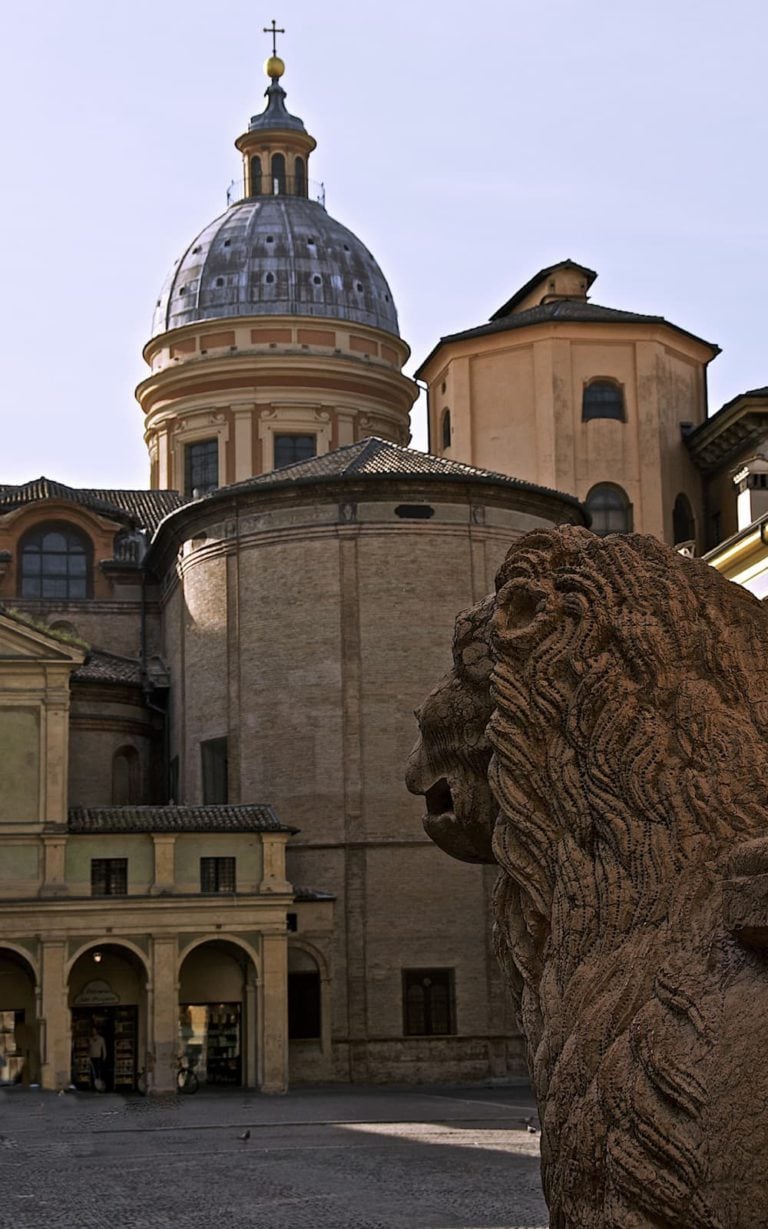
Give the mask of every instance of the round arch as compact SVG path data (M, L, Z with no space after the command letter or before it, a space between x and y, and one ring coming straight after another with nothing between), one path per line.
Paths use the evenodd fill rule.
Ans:
M65 966L65 974L68 980L77 961L90 951L95 951L107 949L123 948L132 953L139 961L147 978L147 986L151 987L151 975L147 955L134 943L130 939L108 935L100 940L90 940L81 946Z
M183 1062L195 1071L198 1079L207 1085L224 1086L255 1086L258 1081L258 1048L257 1021L264 1009L258 972L259 964L251 944L238 936L218 932L213 935L199 937L188 944L179 956L177 977L179 1016L179 1046Z
M601 482L593 486L584 499L584 503L590 515L592 532L599 536L604 536L615 533L628 533L632 531L632 506L626 491L615 483Z
M102 939L91 939L81 945L66 966L67 1003L69 1011L70 1080L77 1088L84 1091L127 1093L135 1091L140 1069L145 1065L149 1030L150 975L148 958L138 945L129 939L106 934Z
M0 1085L22 1084L26 1086L39 1081L41 1064L39 1013L39 985L35 963L26 952L14 943L1 943L0 948Z
M626 421L626 409L623 385L615 377L605 376L597 376L589 379L583 387L582 400L582 422L597 419L611 419L619 421Z
M30 974L34 980L35 986L39 988L40 980L40 975L38 963L30 954L27 950L14 942L2 939L0 942L0 960L2 960L4 951L9 951L21 959L28 967Z
M250 943L241 937L228 934L224 935L219 931L212 934L197 938L188 944L179 954L177 964L177 980L180 974L182 966L187 957L196 949L204 945L212 943L227 943L240 948L251 960L255 969L257 984L260 980L260 963L258 955Z
M303 939L296 939L290 937L288 943L288 948L289 956L291 950L299 950L304 952L312 958L316 963L321 980L325 982L330 980L330 972L326 956L315 946Z

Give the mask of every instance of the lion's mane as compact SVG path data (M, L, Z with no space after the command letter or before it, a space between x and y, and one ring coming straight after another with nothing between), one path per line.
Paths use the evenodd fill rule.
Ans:
M717 1109L712 1092L731 991L755 957L729 933L723 921L722 889L730 858L741 843L767 837L768 623L762 604L703 564L683 557L649 537L597 537L578 527L530 533L511 549L499 574L494 618L490 780L499 808L492 847L502 871L496 898L498 952L516 988L542 1119L543 1176L554 1229L668 1227L703 1229L768 1222L766 1209L750 1222L729 1208L724 1163L717 1155Z

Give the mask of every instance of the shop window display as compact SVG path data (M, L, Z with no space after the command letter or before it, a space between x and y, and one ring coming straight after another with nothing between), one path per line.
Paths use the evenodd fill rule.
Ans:
M138 1009L134 1006L101 1007L96 1013L92 1008L74 1008L72 1012L72 1081L78 1089L94 1090L93 1072L90 1056L90 1043L94 1027L105 1040L105 1056L101 1078L107 1091L128 1092L135 1090L137 1074L137 1043Z
M241 1003L185 1004L180 1006L180 1047L184 1060L197 1076L200 1082L212 1085L240 1085L242 1081L241 1056Z
M11 1084L21 1082L24 1062L23 1050L21 1044L21 1040L17 1035L23 1026L25 1014L23 1010L0 1011L0 1084Z

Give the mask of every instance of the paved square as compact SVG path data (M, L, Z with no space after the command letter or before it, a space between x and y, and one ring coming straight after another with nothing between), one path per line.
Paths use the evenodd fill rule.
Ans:
M0 1229L212 1229L465 1229L547 1229L547 1216L539 1181L538 1137L527 1130L524 1119L536 1114L527 1086L499 1088L430 1086L426 1088L306 1088L275 1099L244 1092L148 1099L14 1090L0 1092Z

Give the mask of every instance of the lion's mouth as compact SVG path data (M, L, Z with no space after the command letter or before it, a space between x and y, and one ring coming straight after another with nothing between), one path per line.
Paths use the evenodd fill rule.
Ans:
M434 817L448 814L455 815L453 796L447 779L442 777L426 790L425 797L428 815Z

